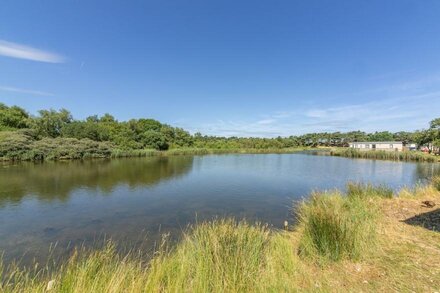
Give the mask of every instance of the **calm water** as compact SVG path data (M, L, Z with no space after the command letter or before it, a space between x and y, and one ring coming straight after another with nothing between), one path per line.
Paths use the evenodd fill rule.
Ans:
M35 257L40 260L45 259L50 243L58 243L59 254L66 253L72 245L94 243L102 237L110 237L120 242L139 243L146 234L150 247L164 231L176 236L190 223L219 216L232 216L265 222L280 228L283 221L290 218L292 202L306 196L311 190L320 189L343 188L348 180L388 184L394 188L414 184L440 172L440 164L391 162L298 154L232 155L184 156L128 159L102 161L66 162L35 164L0 165L0 250L5 252L4 260L8 261L19 256L26 255L25 260Z

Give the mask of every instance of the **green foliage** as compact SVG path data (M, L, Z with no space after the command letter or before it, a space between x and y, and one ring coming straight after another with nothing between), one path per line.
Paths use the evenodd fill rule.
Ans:
M51 109L49 110L40 110L39 113L40 116L34 119L33 120L33 128L35 128L40 136L45 137L50 137L54 138L60 136L64 126L72 122L73 119L69 111L62 109L58 111Z
M147 130L139 135L140 142L142 143L143 147L143 148L150 149L164 150L168 149L169 146L164 136L159 132L152 130Z
M437 119L433 119L431 122L430 120L430 127L431 129L435 129L440 130L440 118L436 118Z
M21 158L25 154L32 149L33 145L34 139L29 133L22 131L4 131L0 133L0 157L7 158L14 160Z
M394 135L388 131L384 131L382 132L376 132L372 134L369 135L369 141L393 141L394 139Z
M32 146L32 150L29 154L31 160L43 160L47 159L52 160L73 159L96 158L106 158L111 156L113 146L109 143L93 141L89 139L84 139L80 140L73 138L57 138L55 139L45 138L41 140L35 141Z
M75 121L71 123L67 124L62 128L61 133L62 137L67 137L81 139L86 138L97 141L110 141L110 130L104 123L100 123L97 121L86 120L88 121Z
M0 157L11 160L30 160L34 161L41 160L81 159L86 158L101 158L110 157L112 152L113 146L108 143L98 142L87 139L80 140L73 138L44 138L40 140L36 140L31 131L26 131L4 132L0 132Z
M338 192L330 193L313 193L309 201L302 203L299 209L299 219L303 232L300 242L299 251L300 255L310 258L315 258L319 261L336 261L344 259L356 260L366 256L368 251L374 247L375 243L375 212L364 198L354 197L346 197Z
M0 131L5 130L9 130L21 128L27 128L29 123L29 116L27 112L23 109L17 106L8 107L0 102Z

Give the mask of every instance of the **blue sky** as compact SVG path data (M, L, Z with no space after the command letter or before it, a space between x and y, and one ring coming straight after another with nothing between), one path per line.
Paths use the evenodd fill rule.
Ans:
M35 114L38 109L66 107L77 118L110 112L119 120L147 117L204 134L272 137L321 131L378 130L413 130L427 127L430 120L440 115L440 1L226 1L63 1L55 0L36 1L4 0L0 12L0 102L22 106Z

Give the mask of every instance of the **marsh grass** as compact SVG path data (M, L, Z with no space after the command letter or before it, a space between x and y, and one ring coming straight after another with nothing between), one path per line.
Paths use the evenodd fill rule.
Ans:
M385 151L379 150L361 151L351 148L335 148L330 151L330 154L334 156L340 156L352 158L378 159L383 160L406 161L416 161L435 162L439 160L436 156L428 154L423 153L418 151L400 151L402 152L394 151Z
M310 200L301 204L299 208L299 225L302 230L302 235L299 247L299 251L300 255L320 261L338 261L344 259L357 260L367 255L370 250L374 248L375 240L375 230L376 226L374 209L368 203L364 197L347 197L336 191L331 192L317 193L312 194Z
M147 283L146 290L152 292L157 288L165 288L173 292L184 292L191 288L190 292L246 292L252 289L265 265L265 256L269 240L269 231L266 226L256 225L252 226L244 222L236 222L232 220L218 220L218 221L203 223L196 227L191 233L186 235L181 245L175 250L168 254L162 255L153 260L150 270L150 277Z
M373 197L388 198L392 198L394 195L393 189L385 185L374 185L370 183L365 183L349 182L346 186L347 192L347 196L353 198L369 198Z

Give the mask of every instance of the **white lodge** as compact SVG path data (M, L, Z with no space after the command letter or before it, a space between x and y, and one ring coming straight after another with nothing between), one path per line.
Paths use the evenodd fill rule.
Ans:
M349 147L357 149L362 150L376 150L397 151L402 151L403 149L403 142L399 141L390 141L386 142L355 142L349 143Z

